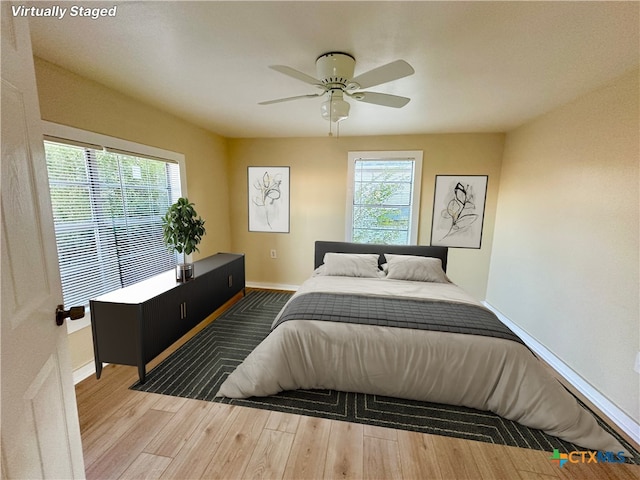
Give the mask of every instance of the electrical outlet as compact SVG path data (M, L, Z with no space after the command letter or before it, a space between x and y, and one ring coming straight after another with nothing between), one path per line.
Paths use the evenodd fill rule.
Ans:
M640 352L638 352L636 356L635 361L634 370L638 373L640 373Z
M271 249L270 252L270 256L272 259L276 259L277 257L277 253L276 249Z

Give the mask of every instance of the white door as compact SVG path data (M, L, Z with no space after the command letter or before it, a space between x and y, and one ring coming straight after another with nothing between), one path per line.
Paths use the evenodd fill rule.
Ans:
M78 417L65 327L55 326L55 309L62 297L40 121L40 116L28 23L25 18L13 17L10 4L2 0L1 139L1 209L2 213L1 264L1 426L2 477L7 478L32 479L39 478L84 478L84 471Z

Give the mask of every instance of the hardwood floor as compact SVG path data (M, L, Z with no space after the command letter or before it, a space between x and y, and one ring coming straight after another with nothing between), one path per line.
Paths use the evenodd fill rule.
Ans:
M636 480L640 478L640 467L623 464L566 464L562 469L550 461L551 452L545 452L329 420L134 391L127 388L137 380L137 368L110 365L104 368L100 381L93 376L77 384L76 389L87 479L233 479L237 478L292 479L508 479L532 480L537 479L607 479ZM193 335L194 330L152 362L153 366Z

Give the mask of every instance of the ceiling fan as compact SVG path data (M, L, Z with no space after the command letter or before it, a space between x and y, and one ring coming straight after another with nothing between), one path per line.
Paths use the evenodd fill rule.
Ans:
M344 100L344 96L363 102L390 107L400 108L406 105L411 99L405 97L382 93L360 90L399 79L414 74L414 70L405 60L398 60L373 69L354 77L355 63L355 58L347 53L339 52L328 52L316 58L316 65L317 79L290 67L282 65L273 65L269 68L319 88L320 92L260 102L260 106L300 99L319 97L328 95L328 99L321 104L321 113L323 118L332 122L339 122L347 118L349 114L350 104Z

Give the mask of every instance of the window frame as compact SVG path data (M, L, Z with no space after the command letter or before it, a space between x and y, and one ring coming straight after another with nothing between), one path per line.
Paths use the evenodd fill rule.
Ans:
M178 165L180 173L181 195L187 197L186 171L185 156L180 153L146 145L122 139L42 120L43 140L54 142L65 143L98 150L103 149L110 152L142 157L175 163ZM89 311L84 318L73 322L65 322L68 335L91 325Z
M404 150L402 151L352 151L348 152L348 163L347 186L346 204L345 227L345 238L347 242L353 242L353 207L355 188L355 165L358 160L377 161L383 162L384 161L405 160L414 162L414 170L412 186L411 209L409 232L409 245L417 245L420 213L420 204L422 180L422 172L423 150Z

